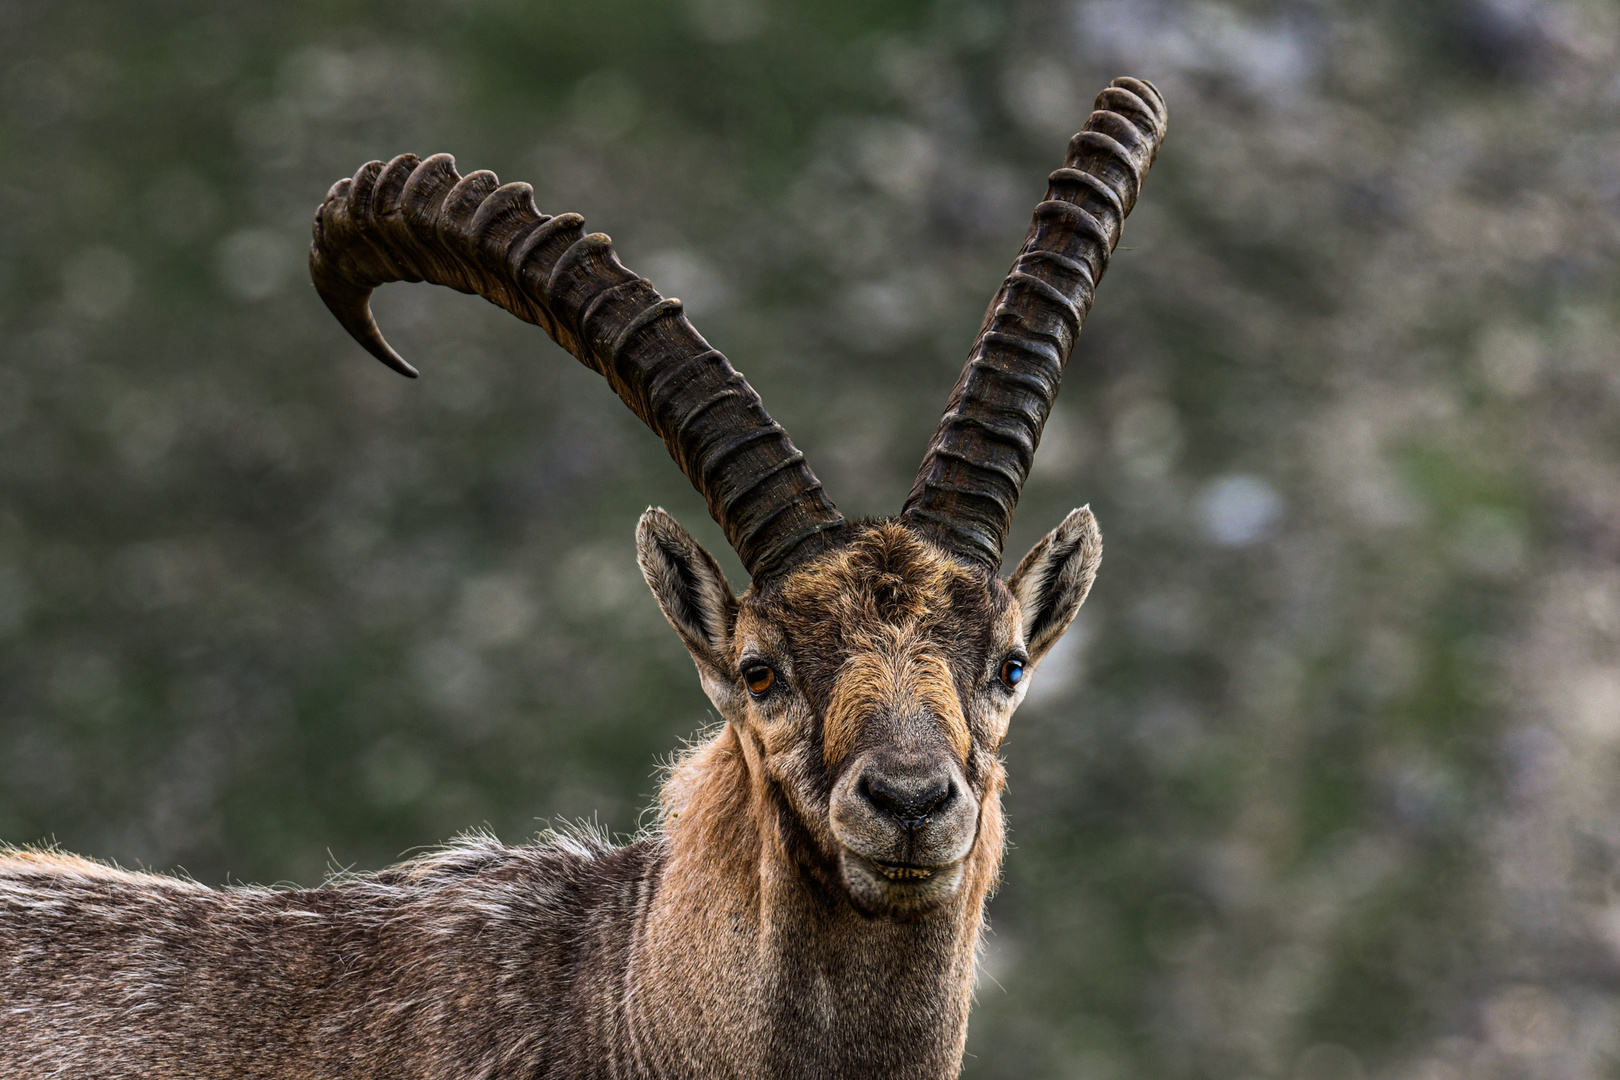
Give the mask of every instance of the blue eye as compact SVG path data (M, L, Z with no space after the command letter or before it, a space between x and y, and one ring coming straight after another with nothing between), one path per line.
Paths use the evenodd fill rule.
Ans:
M1009 688L1015 688L1021 681L1024 676L1024 663L1015 659L1007 659L1000 668L1000 680Z

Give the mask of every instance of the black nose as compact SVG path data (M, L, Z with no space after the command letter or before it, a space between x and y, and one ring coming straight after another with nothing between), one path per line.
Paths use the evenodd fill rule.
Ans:
M932 814L950 802L956 794L955 785L947 774L919 775L888 775L870 771L862 777L858 790L865 799L880 810L896 819L904 828L919 829Z

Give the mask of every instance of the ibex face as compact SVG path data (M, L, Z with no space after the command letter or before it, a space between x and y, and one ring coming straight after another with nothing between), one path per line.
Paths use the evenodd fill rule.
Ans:
M796 717L810 768L794 770L819 783L797 785L796 812L814 826L827 822L843 882L858 905L869 910L907 912L953 893L978 837L982 801L1001 786L996 755L1012 707L1024 689L1023 668L1029 661L1014 614L1017 605L1000 582L960 566L898 525L878 526L840 552L822 558L788 580L774 624L787 628L785 655L801 657L788 680L804 686L809 705ZM765 662L763 648L759 660L744 652L742 664ZM829 781L831 798L816 799Z
M992 876L1001 854L998 796L1004 774L997 753L1037 664L1075 616L1095 575L1102 545L1091 513L1077 510L1027 557L1009 582L952 556L898 522L856 526L847 545L810 560L778 581L734 599L715 562L663 511L648 510L639 531L640 561L660 604L691 652L709 698L740 734L756 790L771 804L787 849L818 879L842 890L868 914L904 917L923 913L954 895L970 860L978 856Z

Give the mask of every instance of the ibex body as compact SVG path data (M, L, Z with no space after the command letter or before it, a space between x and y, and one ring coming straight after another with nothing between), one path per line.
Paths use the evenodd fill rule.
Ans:
M525 185L499 186L487 172L460 178L446 157L371 164L333 189L317 218L312 270L318 289L345 326L391 367L415 374L382 340L366 306L371 289L390 280L427 280L478 293L539 325L607 380L664 441L707 501L754 580L737 598L713 559L666 513L649 509L638 529L639 562L662 609L688 649L725 726L680 761L662 787L660 827L624 848L581 837L511 848L479 837L375 875L310 890L215 889L49 853L0 852L0 1076L231 1078L952 1077L960 1070L983 905L998 876L1002 847L1000 745L1034 667L1071 622L1094 578L1102 545L1089 510L1074 511L1002 581L997 572L1013 507L1093 290L1165 131L1164 105L1151 85L1120 79L1103 96L1039 208L1024 249L991 309L900 518L878 523L847 523L748 385L647 282L621 267L605 237L583 235L577 216L540 216Z

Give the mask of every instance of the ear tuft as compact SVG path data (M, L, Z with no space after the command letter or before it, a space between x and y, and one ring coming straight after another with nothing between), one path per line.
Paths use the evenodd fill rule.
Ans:
M1090 508L1086 506L1072 511L1062 523L1034 546L1020 563L1007 583L1022 608L1026 646L1033 660L1037 660L1047 652L1073 621L1094 582L1102 552L1102 541L1099 529Z
M714 667L724 667L739 606L718 564L674 518L662 509L654 507L644 512L637 527L638 564L663 612L696 660Z

